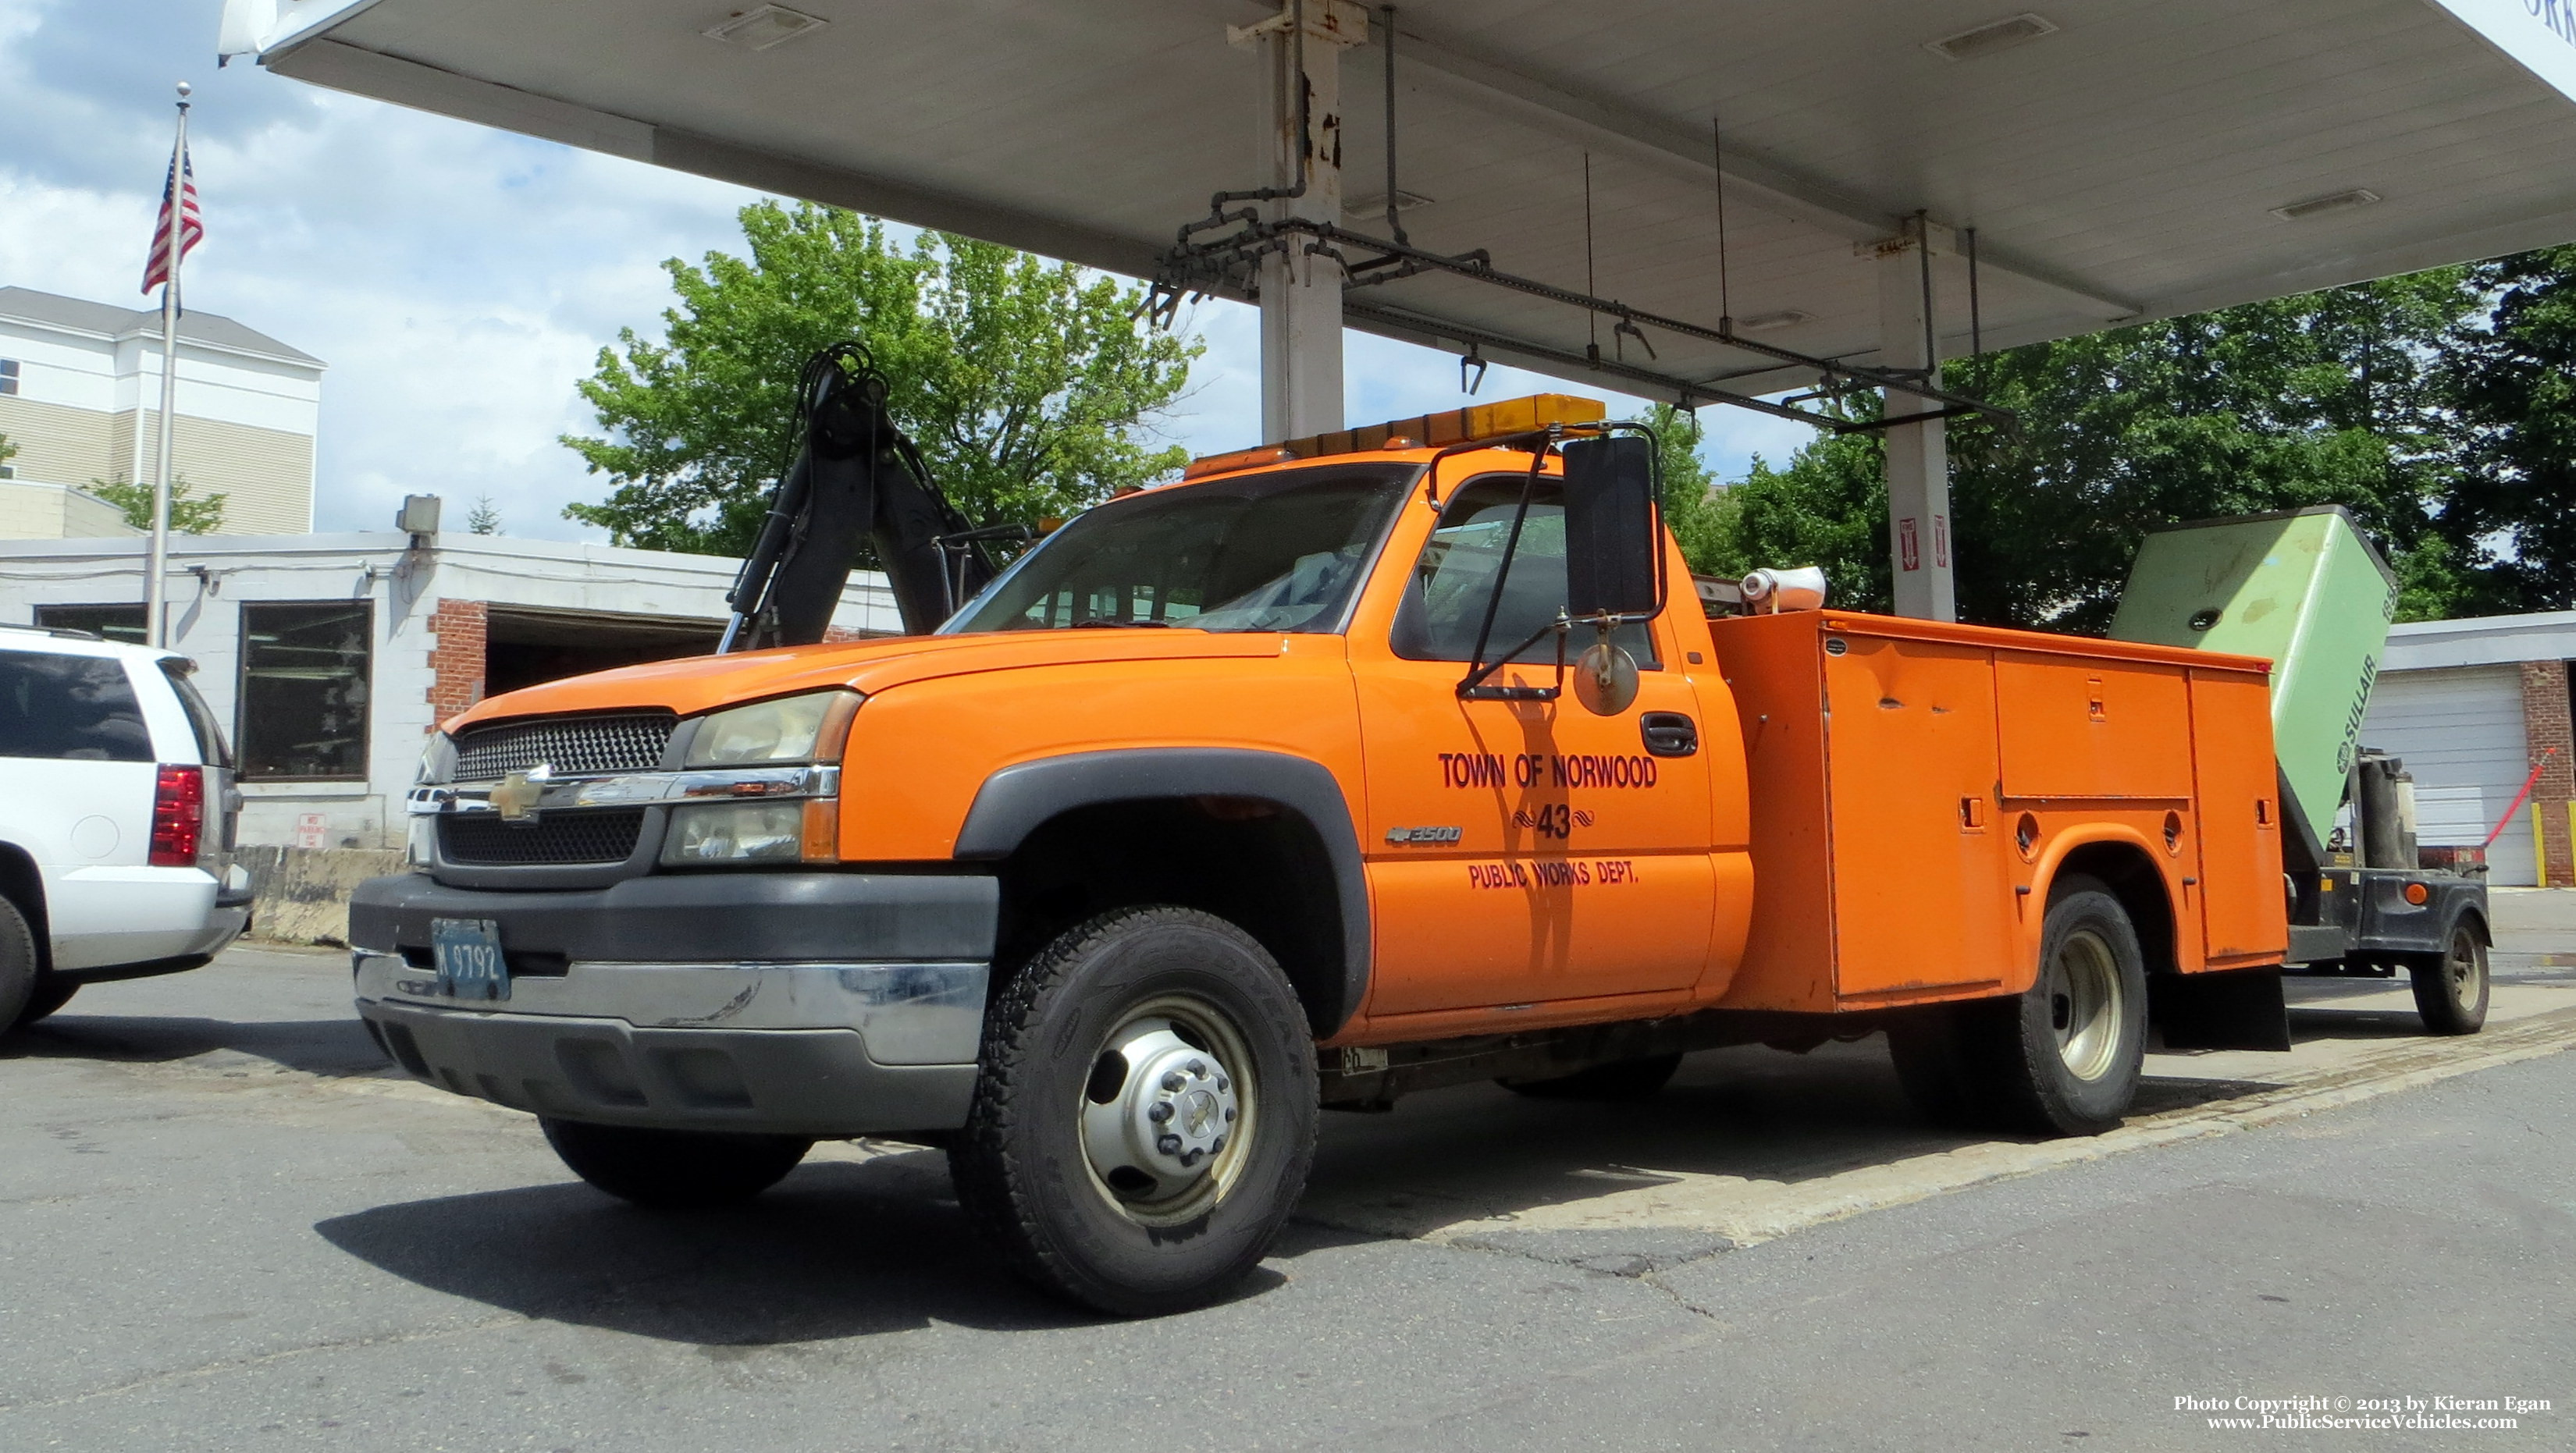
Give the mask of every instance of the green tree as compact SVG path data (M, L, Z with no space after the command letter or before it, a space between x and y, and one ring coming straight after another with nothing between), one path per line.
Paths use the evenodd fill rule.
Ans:
M2462 433L2460 475L2438 525L2463 598L2472 611L2564 610L2576 605L2576 246L2565 246L2485 263L2472 271L2473 282L2493 301L2488 315L2459 330L2449 362L2448 383Z
M173 533L200 535L220 533L228 494L218 493L192 499L193 487L182 473L173 475L170 491L168 526ZM88 492L117 507L128 526L147 533L152 529L155 491L151 484L130 482L121 475L108 479L92 479Z
M479 495L476 504L469 514L466 522L468 532L475 535L498 535L502 533L502 520L489 495Z
M5 434L0 434L0 465L4 465L19 452L17 446L9 440Z
M2448 340L2479 307L2479 292L2463 269L2442 270L2016 349L1947 366L1952 386L2015 411L2017 431L1973 419L1951 421L1953 540L1962 620L2094 632L2106 627L2140 537L2159 525L2223 515L2342 503L2393 558L2409 615L2442 614L2457 598L2457 546L2434 531L2454 472L2441 357ZM1760 563L1825 565L1839 600L1884 610L1890 599L1882 440L1870 434L1821 437L1777 471L1759 462L1736 494L1740 546ZM1875 410L1874 400L1858 399L1853 417Z
M1741 569L1730 571L1731 511L1729 492L1719 489L1699 454L1705 431L1695 412L1657 403L1648 409L1644 421L1652 430L1656 440L1661 509L1666 523L1679 541L1692 570L1699 573L1741 573Z
M920 447L940 488L979 526L1070 514L1118 489L1178 469L1187 451L1150 442L1151 422L1180 396L1201 343L1151 330L1140 317L1141 291L993 244L927 232L908 253L895 246L878 220L841 210L763 200L740 211L748 257L710 252L698 268L675 259L664 264L678 297L658 342L625 329L578 388L595 409L604 435L562 440L615 485L606 501L569 506L568 516L607 528L619 544L737 555L748 548L778 476L789 461L797 372L811 352L845 338L862 340L890 381L890 412Z

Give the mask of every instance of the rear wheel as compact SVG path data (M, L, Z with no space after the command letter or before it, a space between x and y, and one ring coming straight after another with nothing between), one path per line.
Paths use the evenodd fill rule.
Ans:
M2142 1070L2148 1006L2143 955L2132 924L2118 900L2095 879L2070 876L2054 890L2043 928L2040 970L2034 985L1993 1021L2010 1039L1982 1059L1990 1067L1993 1102L2009 1119L2042 1133L2097 1134L2116 1127L2133 1102Z
M539 1121L547 1140L566 1166L595 1188L642 1206L667 1209L700 1209L736 1204L758 1195L793 1171L813 1142L798 1137L678 1131L611 1126L547 1118Z
M2443 954L2419 958L2409 962L2410 984L2426 1031L2439 1035L2465 1035L2480 1032L2486 1017L2490 993L2488 955L2485 943L2473 925L2464 921L2455 925Z
M1683 1056L1674 1053L1597 1065L1569 1075L1539 1080L1497 1080L1504 1087L1524 1096L1543 1099L1609 1102L1639 1101L1656 1096L1675 1075Z
M960 1201L1018 1274L1059 1296L1116 1315L1154 1315L1206 1304L1258 1263L1302 1192L1316 1134L1317 1092L1312 1035L1293 989L1265 948L1229 923L1192 909L1151 907L1112 911L1062 934L1008 978L988 1013L981 1074L968 1124L949 1149Z
M35 940L26 920L14 903L0 898L0 1030L17 1027L36 992L39 980Z
M78 982L64 980L51 975L41 975L15 1022L17 1027L25 1027L46 1018L64 1007L78 992Z

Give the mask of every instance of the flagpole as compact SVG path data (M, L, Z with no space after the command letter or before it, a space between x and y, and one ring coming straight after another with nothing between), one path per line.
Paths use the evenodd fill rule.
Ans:
M177 338L186 180L183 172L191 86L185 81L178 83L177 132L166 202L170 214L164 253L166 273L162 303L163 359L152 520L147 577L147 639L154 648L168 647L166 584L173 453Z

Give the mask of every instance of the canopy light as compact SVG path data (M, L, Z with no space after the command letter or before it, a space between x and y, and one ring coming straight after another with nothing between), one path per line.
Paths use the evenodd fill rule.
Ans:
M1542 394L1398 420L1194 460L1183 473L1187 480L1293 460L1390 449L1436 448L1527 433L1553 425L1597 424L1608 416L1602 401L1566 395Z
M749 11L736 13L729 19L702 31L708 37L756 50L767 50L825 25L823 19L775 5L764 5Z
M2376 204L2382 200L2381 195L2367 188L2357 188L2346 191L2270 209L2272 215L2283 221L2297 221L2325 214Z
M1785 309L1736 320L1735 329L1744 332L1760 332L1781 330L1813 321L1814 315L1803 310Z
M1980 58L2056 32L2059 26L2037 14L2028 12L1927 43L1926 48L1946 59L1956 62Z

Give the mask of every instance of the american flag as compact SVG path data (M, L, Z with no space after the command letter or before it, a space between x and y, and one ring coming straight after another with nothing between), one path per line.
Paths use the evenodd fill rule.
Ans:
M173 225L173 195L177 198L178 255L182 258L202 240L204 228L194 181L192 164L182 148L174 151L141 289L146 294L171 280L170 238Z

